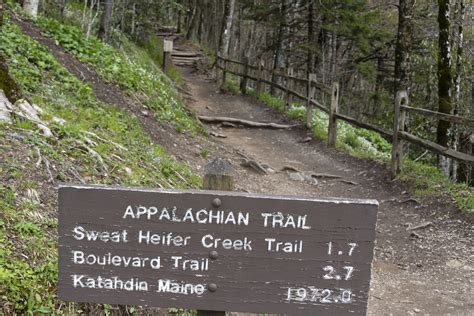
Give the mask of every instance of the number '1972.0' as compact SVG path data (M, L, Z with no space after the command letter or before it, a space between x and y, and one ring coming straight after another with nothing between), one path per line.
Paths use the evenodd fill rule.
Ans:
M323 289L311 286L307 287L299 287L293 288L291 287L287 289L287 301L304 302L308 302L328 304L342 303L343 304L349 304L353 302L354 295L350 289Z

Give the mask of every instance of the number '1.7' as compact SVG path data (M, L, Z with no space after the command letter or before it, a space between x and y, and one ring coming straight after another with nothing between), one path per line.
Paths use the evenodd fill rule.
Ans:
M338 254L336 255L342 255L345 253L341 250L335 251L336 250L332 242L329 242L327 243L328 247L328 255L332 255L334 251L336 253ZM347 243L348 249L347 255L352 256L353 253L355 248L357 247L357 243L351 242L352 243Z

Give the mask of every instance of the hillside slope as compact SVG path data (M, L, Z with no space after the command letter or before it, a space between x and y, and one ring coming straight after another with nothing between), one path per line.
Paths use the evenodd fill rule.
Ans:
M198 133L201 129L197 122L183 111L182 103L169 80L156 68L151 72L145 68L141 68L139 60L128 59L108 46L93 40L82 42L79 48L108 59L107 69L103 73L111 78L117 78L118 73L124 74L123 88L129 89L129 96L119 93L119 89L95 79L94 87L82 81L60 63L48 48L23 33L19 26L8 19L0 36L0 54L7 62L10 74L20 89L19 94L26 100L18 100L15 104L12 117L13 123L0 125L0 234L0 283L1 309L3 313L62 313L67 310L80 312L82 307L72 304L59 304L56 298L57 261L56 252L56 232L57 228L56 205L56 185L60 182L133 185L138 186L184 188L200 186L200 178L184 164L178 162L156 143L130 109L117 107L121 101L134 104L138 114L147 111L151 120L169 121L166 125L193 134ZM69 67L76 67L76 74L84 74L86 67L63 53L62 58L68 60ZM146 102L131 101L139 92ZM30 25L16 16L17 23L25 27ZM91 68L87 75L98 77Z

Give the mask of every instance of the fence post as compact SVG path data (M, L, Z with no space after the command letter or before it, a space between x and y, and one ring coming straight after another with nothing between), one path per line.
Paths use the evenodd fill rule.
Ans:
M293 83L294 83L293 79L290 78L293 77L294 73L293 67L289 67L287 72L286 91L286 107L289 108L293 102L293 94L289 91L292 91L294 86Z
M173 49L173 41L171 40L167 40L165 39L163 43L164 43L163 50L163 69L166 73L167 72L170 66L171 62L171 56Z
M205 190L234 191L234 170L228 162L221 158L217 157L204 167L205 173L203 181L203 189ZM225 316L225 311L215 311L197 310L197 316ZM209 290L213 292L218 291L218 285L210 283L208 286ZM216 208L220 206L221 202L217 197L213 202L213 204ZM210 289L212 286L212 290Z
M399 132L404 130L406 113L399 107L402 105L408 106L409 99L406 91L398 91L396 95L393 122L393 134L391 160L391 166L392 176L395 177L400 172L402 168L403 150L403 143L399 136Z
M312 101L313 98L315 93L315 88L312 83L312 82L316 80L316 74L312 73L308 73L307 90L307 113L306 124L309 129L311 129L312 125L312 121L313 117L314 107L311 101Z
M260 59L259 58L258 66L257 81L256 85L256 89L257 97L262 93L262 76L265 80L263 70L264 72L264 60Z
M247 90L247 86L249 71L249 60L248 56L244 56L243 61L244 65L244 69L243 76L241 79L240 84L240 89L242 94L246 94Z
M328 147L332 147L333 149L336 145L337 139L337 120L335 116L336 113L338 113L339 91L339 83L335 81L332 85L331 96L331 101L329 114L328 137Z

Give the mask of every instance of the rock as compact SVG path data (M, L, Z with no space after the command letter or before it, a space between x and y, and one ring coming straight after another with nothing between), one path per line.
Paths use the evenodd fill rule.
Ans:
M317 185L319 184L318 180L314 178L310 175L304 175L305 181L306 182L312 185Z
M53 117L52 120L52 122L62 126L65 125L66 121L67 120L61 119L63 118Z
M11 117L12 105L4 93L3 90L0 90L0 122L8 124L12 123Z
M450 260L446 262L446 266L450 268L460 268L464 265L461 261L454 259L452 260Z
M290 172L288 173L290 180L295 181L305 182L312 185L317 185L319 184L318 180L314 179L311 175L306 174L302 172Z
M303 138L299 140L299 143L307 143L311 141L312 139L313 138L309 136L304 138Z
M124 169L128 176L132 176L133 172L132 171L129 167L125 167Z
M149 117L149 112L145 110L144 110L142 111L141 112L144 117Z
M37 106L33 106L25 100L21 99L16 102L15 105L19 110L20 114L23 114L27 119L37 123L43 123L39 117L40 112L36 109L40 108Z
M32 102L31 107L39 114L43 114L43 112L44 112L42 108L41 108L37 105L33 103Z
M298 172L292 172L294 173L289 173L289 176L290 180L294 181L298 181L302 182L305 181L305 178L303 174Z
M210 135L218 138L227 138L227 137L226 135L215 132L210 132Z
M43 135L49 138L49 137L53 137L54 136L51 130L46 126L41 123L40 123L36 125L38 126L37 127L43 132Z

